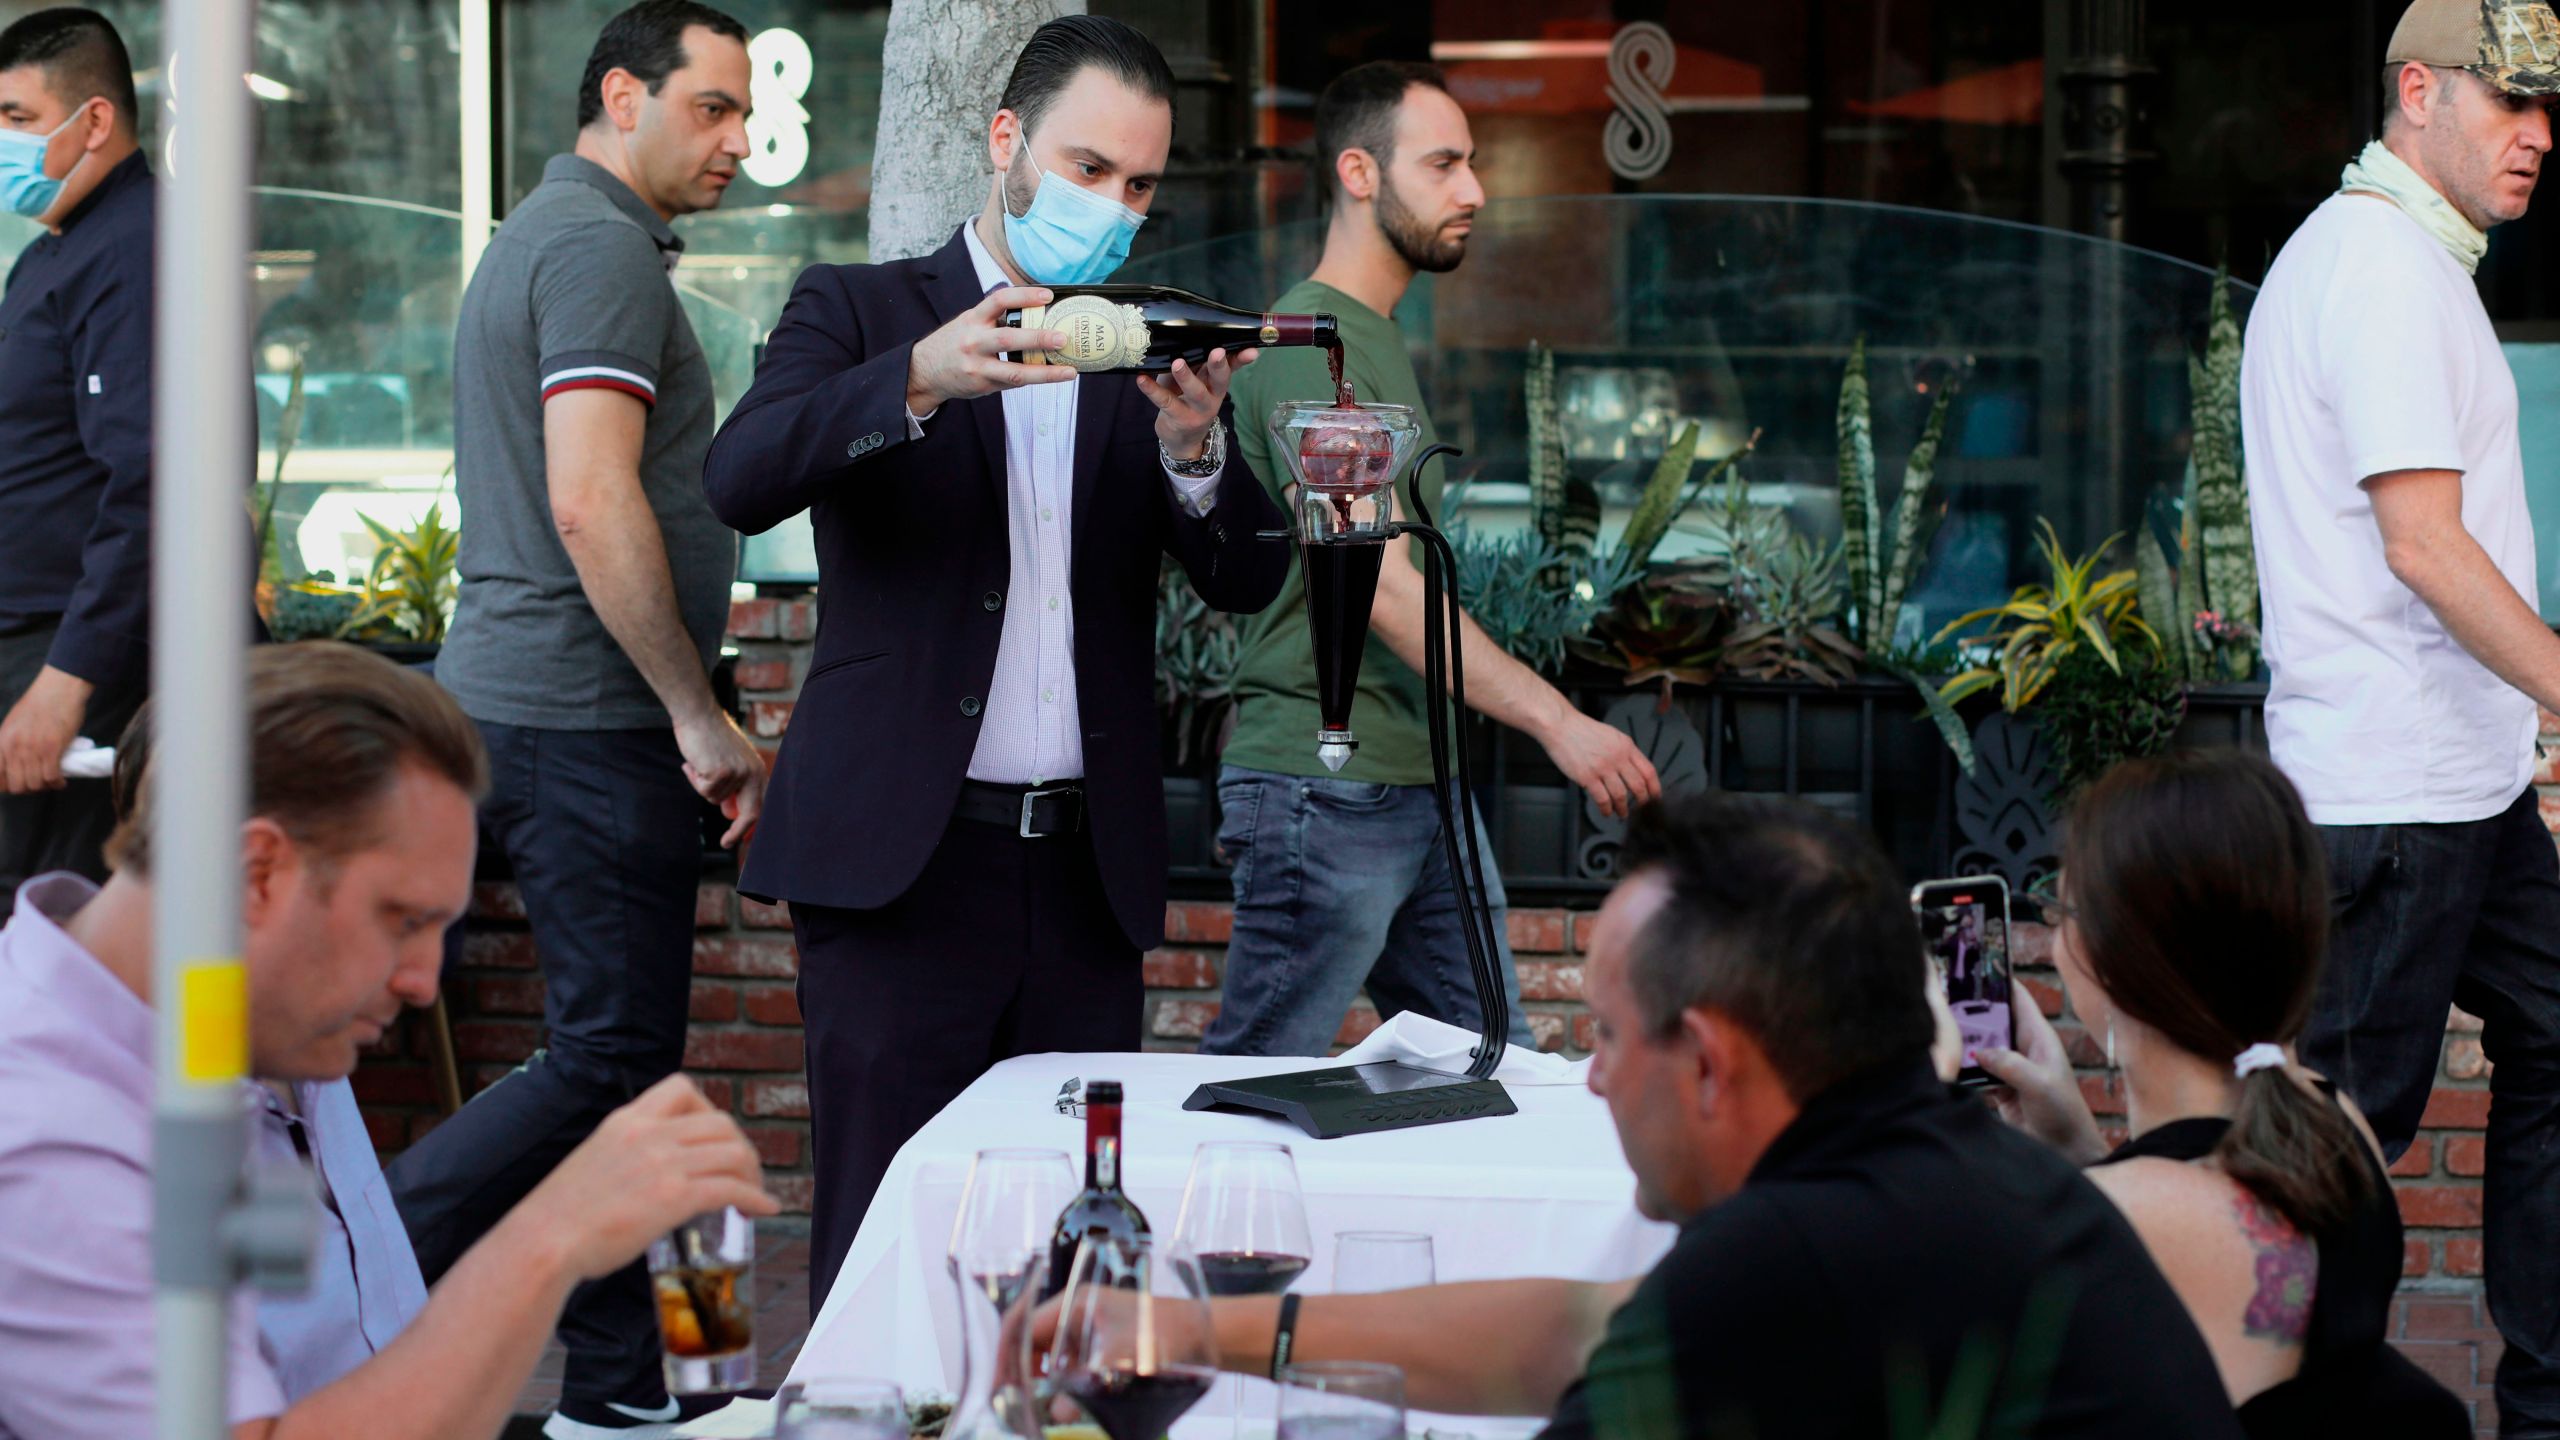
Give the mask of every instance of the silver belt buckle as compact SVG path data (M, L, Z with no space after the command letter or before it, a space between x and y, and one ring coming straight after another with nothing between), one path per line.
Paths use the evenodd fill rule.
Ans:
M1051 832L1036 832L1032 829L1034 804L1038 799L1072 791L1075 787L1070 785L1031 790L1023 794L1018 829L1018 838L1048 838Z

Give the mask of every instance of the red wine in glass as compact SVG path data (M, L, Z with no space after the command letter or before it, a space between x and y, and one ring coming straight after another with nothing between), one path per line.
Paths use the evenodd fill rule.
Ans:
M1237 1252L1203 1252L1196 1257L1200 1286L1209 1296L1220 1297L1284 1293L1309 1264L1307 1257L1277 1254Z
M1330 501L1341 529L1348 530L1354 525L1353 503L1384 488L1390 482L1394 459L1393 437L1381 427L1346 423L1307 430L1299 441L1299 467L1307 486Z
M1355 496L1377 492L1388 483L1394 460L1393 435L1376 425L1346 424L1309 429L1300 440L1300 463L1306 484L1322 493Z
M1205 1396L1217 1375L1211 1367L1199 1365L1166 1365L1149 1372L1072 1370L1063 1379L1060 1386L1114 1440L1161 1440L1171 1424Z

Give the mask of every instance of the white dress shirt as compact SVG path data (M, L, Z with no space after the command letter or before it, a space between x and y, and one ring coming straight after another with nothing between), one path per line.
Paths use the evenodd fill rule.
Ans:
M996 668L982 711L980 734L967 773L971 779L1007 785L1036 785L1082 778L1084 761L1074 668L1074 616L1070 585L1073 469L1079 377L1072 381L1024 386L1003 392L1010 568ZM1197 479L1165 472L1176 499L1194 515L1206 515L1212 507L1221 472ZM985 247L973 222L961 227L982 291L1011 284ZM915 434L930 415L909 418ZM1114 375L1105 383L1132 383Z

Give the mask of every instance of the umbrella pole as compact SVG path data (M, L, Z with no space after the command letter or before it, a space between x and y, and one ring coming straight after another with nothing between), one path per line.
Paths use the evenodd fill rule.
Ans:
M247 985L241 957L240 829L245 809L247 755L243 687L251 588L244 500L257 453L252 408L244 392L251 342L247 261L252 225L253 113L243 77L252 69L251 0L165 0L163 75L169 77L155 260L152 686L159 716L154 764L154 1002L159 1020L153 1150L157 1432L161 1440L224 1440L228 1433L226 1318L239 1268L226 1219L241 1195L244 1119L237 1085L247 1071Z

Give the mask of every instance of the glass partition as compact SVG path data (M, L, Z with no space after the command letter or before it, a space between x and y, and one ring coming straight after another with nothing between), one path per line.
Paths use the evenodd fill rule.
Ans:
M304 399L293 446L283 461L277 513L289 579L324 571L341 580L361 575L377 547L362 516L401 529L438 503L459 523L450 493L453 452L452 361L461 290L460 217L454 212L406 203L261 186L258 207L260 247L253 257L258 319L253 365L261 451L259 478L276 477L278 431L299 365ZM751 382L755 351L767 323L704 291L687 269L675 281L712 371L717 412L725 413Z
M2539 571L2536 599L2544 620L2560 624L2560 343L2509 343L2503 347L2516 381L2519 404L2519 430L2529 510L2534 520L2537 562Z
M1757 501L1787 507L1800 529L1820 539L1838 536L1836 415L1844 368L1855 340L1867 341L1880 491L1890 503L1935 394L1958 385L1936 480L1948 509L1913 597L1931 629L2033 577L2034 520L2049 517L2075 552L2134 525L2152 494L2182 484L2190 426L2187 355L2202 348L2213 273L2167 257L2038 227L1888 206L1796 199L1624 196L1496 200L1478 216L1469 255L1458 271L1419 280L1398 311L1443 438L1467 451L1447 478L1469 481L1464 514L1480 528L1526 523L1528 456L1522 382L1532 341L1556 352L1556 392L1571 474L1592 481L1604 505L1603 536L1616 531L1671 435L1696 420L1702 458L1717 458L1760 436L1743 472ZM1238 305L1265 304L1312 268L1321 233L1312 221L1164 253L1129 277L1180 285ZM2232 286L2243 316L2252 291Z
M300 367L306 401L278 503L289 573L361 574L376 546L359 516L406 527L451 488L453 332L461 288L463 46L459 0L261 0L252 88L259 118L259 204L253 267L258 341L242 372L260 413L260 479L275 474L276 429ZM868 181L887 0L772 0L740 11L752 30L759 155L721 209L678 222L689 247L676 281L710 362L723 415L750 382L756 348L807 263L865 259ZM544 159L574 144L576 87L599 28L629 0L496 0L493 54L501 212L539 180ZM183 96L170 100L159 66L161 0L92 0L122 33L136 62L144 147L162 170L167 113L184 122ZM795 524L750 543L749 574L814 579L805 526ZM0 214L0 268L41 232L30 222ZM0 0L1 25L49 0Z

